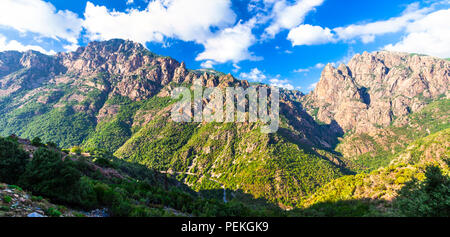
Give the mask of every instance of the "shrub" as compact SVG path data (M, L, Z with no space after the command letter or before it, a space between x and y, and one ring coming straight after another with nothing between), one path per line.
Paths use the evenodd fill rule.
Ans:
M23 191L24 190L20 187L16 185L9 185L7 186L11 189L14 189L19 191Z
M47 209L45 213L47 213L45 214L51 217L57 217L61 216L61 212L58 209L51 207Z
M43 199L43 197L41 196L32 196L31 199L33 201L42 201Z
M4 202L6 203L10 203L12 201L12 197L8 196L4 196L3 199Z
M31 144L34 146L40 147L38 146L43 146L41 139L38 137L36 137L32 139Z
M450 180L448 176L443 175L441 169L437 166L428 166L425 173L426 179L422 182L415 180L406 184L404 188L399 193L399 197L395 204L398 210L405 216L418 216L422 217L437 216L446 217L450 216L450 201L448 197L450 196Z
M35 151L31 162L27 165L26 170L20 181L21 184L35 193L47 196L54 200L71 203L76 203L79 201L78 194L79 181L82 174L75 168L74 162L69 159L63 161L60 153L41 147Z
M106 205L112 205L115 198L115 194L111 188L106 184L102 183L98 183L94 185L94 190L97 196L97 199L101 204Z
M47 147L52 148L58 148L57 144L53 142L48 142L47 145Z
M73 153L80 155L82 153L82 149L78 146L73 146L75 147L72 147L70 151Z
M12 184L17 182L20 176L24 173L26 164L27 164L29 156L26 152L19 148L18 144L9 139L0 138L0 180L3 182L10 183Z

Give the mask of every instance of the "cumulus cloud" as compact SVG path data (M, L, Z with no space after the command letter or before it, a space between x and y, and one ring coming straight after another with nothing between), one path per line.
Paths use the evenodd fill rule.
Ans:
M282 88L290 90L293 90L294 88L294 87L290 82L290 81L286 79L282 79L274 78L269 80L270 81L270 85L273 86Z
M56 52L52 50L48 51L39 46L35 45L24 45L21 43L15 40L13 40L7 41L6 37L2 35L0 35L0 51L14 50L22 52L25 51L31 50L38 51L42 53L52 55L56 53Z
M243 79L250 80L248 81L260 82L266 79L267 78L265 74L257 68L253 68L250 72L246 73L244 72L240 73L239 77Z
M353 24L348 26L331 29L325 27L303 24L291 29L287 37L291 42L293 46L302 45L313 45L329 43L333 43L339 41L351 41L358 39L365 43L373 42L377 36L384 35L390 33L404 32L405 34L401 41L395 44L389 44L383 48L387 50L423 53L440 57L450 57L450 47L448 47L450 27L448 27L449 17L449 9L436 11L436 4L432 4L430 7L420 8L419 3L411 3L399 16L384 20L361 24Z
M252 29L255 23L254 18L245 23L239 22L235 26L223 29L214 36L209 38L203 43L205 50L196 57L196 60L210 60L216 63L223 63L230 61L236 63L243 60L260 60L261 58L253 55L248 49L248 48L255 43L256 39L252 33Z
M265 34L264 36L269 38L273 37L283 29L291 29L295 27L304 22L304 19L306 15L324 2L323 0L298 0L292 5L288 4L286 0L280 1L275 1L270 16L271 19L273 19L270 24L265 30ZM270 1L271 3L274 1Z
M174 38L186 41L192 41L204 46L204 51L197 55L196 60L203 61L201 66L210 68L219 63L231 62L236 63L243 60L260 60L247 49L257 41L251 31L257 20L252 19L244 23L240 22L234 25L236 16L231 7L231 0L156 0L149 3L145 10L130 9L126 12L120 12L109 10L103 6L97 6L89 2L86 5L84 26L90 40L105 40L113 38L124 38L142 43L149 42L164 42L165 38ZM218 29L212 33L211 28Z
M409 5L406 9L400 16L391 18L387 20L363 24L354 24L344 27L338 27L333 29L341 40L347 40L357 38L359 37L363 43L369 43L374 41L375 36L389 33L393 33L398 32L405 29L408 25L419 19L423 18L426 14L430 12L431 8L419 8L419 3L414 3Z
M421 53L444 58L450 57L450 30L449 26L450 18L450 9L434 12L421 19L416 21L407 26L407 35L399 42L395 44L390 44L385 47L386 50L407 52L416 53Z
M156 0L150 2L145 10L131 9L126 12L110 11L104 6L97 6L88 1L84 12L85 19L83 25L86 30L90 39L95 40L104 40L114 38L123 38L132 40L143 43L151 41L162 42L165 37L171 37L187 41L193 41L199 43L203 42L212 35L209 27L223 27L234 23L236 16L231 7L231 1L227 0L192 0L188 1L178 0Z
M314 45L327 43L332 42L336 42L333 34L329 28L323 28L319 26L313 26L308 24L304 24L290 30L289 35L288 33L287 39L290 40L293 46L302 45Z
M66 10L56 10L52 4L41 0L2 0L0 11L0 26L10 27L22 33L31 32L39 34L42 36L52 38L57 40L62 39L69 41L71 43L76 43L79 35L82 29L82 20L73 12Z
M214 62L210 60L207 60L201 63L201 67L204 68L210 69L213 68Z

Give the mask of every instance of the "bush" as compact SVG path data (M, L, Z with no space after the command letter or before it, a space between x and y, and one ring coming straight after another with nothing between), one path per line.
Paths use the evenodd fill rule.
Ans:
M434 216L446 217L450 216L450 199L448 198L450 195L450 180L448 176L443 175L441 169L437 166L428 166L425 173L426 179L422 182L414 180L406 184L404 188L399 193L399 197L396 201L395 204L397 208L403 215L408 216L429 217Z
M52 148L58 148L57 144L53 142L48 142L47 145L47 147Z
M63 161L60 153L41 147L34 152L33 159L26 167L26 171L20 181L22 186L26 187L35 193L47 196L54 200L71 203L78 203L79 199L79 194L77 193L81 174L75 167L74 162L69 159Z
M116 198L115 194L111 188L106 184L102 183L98 183L94 185L94 190L97 196L97 199L101 204L106 205L112 205L114 201Z
M36 137L32 139L31 143L32 145L37 147L42 146L43 146L41 139L38 137Z
M10 139L0 138L0 181L12 184L17 182L20 176L24 173L26 164L27 164L29 156L26 152L19 148L18 143L14 142Z
M9 185L7 186L11 189L14 189L19 191L23 191L24 190L20 187L16 185Z
M51 217L57 217L61 216L62 213L57 209L52 207L51 207L47 209L45 213L47 213L45 214Z
M13 199L9 196L5 196L4 195L3 200L5 203L10 203L12 200Z
M82 153L82 149L78 146L73 146L75 147L72 147L70 151L73 153L78 154L76 155L80 155Z
M38 202L43 200L43 197L41 196L32 196L31 199L33 201L38 201Z

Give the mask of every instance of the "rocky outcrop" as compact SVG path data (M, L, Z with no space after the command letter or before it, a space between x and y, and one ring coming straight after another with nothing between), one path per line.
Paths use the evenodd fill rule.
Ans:
M40 196L34 196L24 191L20 187L13 185L8 185L0 182L0 217L40 217L55 216L68 217L73 217L80 213L75 211L68 208L61 208L55 205L44 199Z
M344 131L367 132L375 131L379 127L384 127L389 125L397 118L403 117L412 112L420 110L428 101L443 96L449 96L450 61L433 57L383 51L381 52L356 54L347 65L341 64L336 68L329 64L324 69L315 90L304 99L305 104L310 111L317 110L316 119L326 123L336 122Z

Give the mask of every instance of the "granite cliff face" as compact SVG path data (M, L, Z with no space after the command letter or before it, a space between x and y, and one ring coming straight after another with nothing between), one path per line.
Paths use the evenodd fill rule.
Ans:
M347 65L342 64L335 68L329 63L324 69L315 90L304 99L306 106L310 111L316 109L316 119L329 124L333 119L344 131L363 132L374 132L377 128L389 126L392 122L405 123L401 118L412 112L418 111L430 101L439 97L449 97L450 62L446 60L432 57L389 52L366 53L355 55Z

